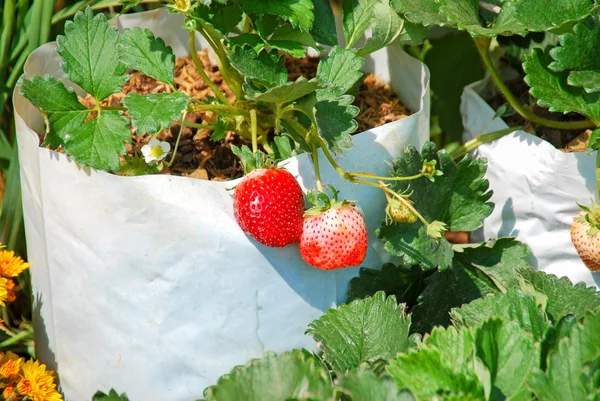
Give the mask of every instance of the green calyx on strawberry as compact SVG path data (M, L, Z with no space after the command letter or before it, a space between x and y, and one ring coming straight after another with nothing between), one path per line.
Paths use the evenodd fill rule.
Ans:
M308 194L309 201L316 206L305 212L302 231L299 241L299 247L301 255L306 262L312 266L324 270L329 270L360 265L365 259L368 247L368 234L363 215L356 207L356 203L345 200L337 201L337 193L333 188L329 187L333 194L333 202L324 192L314 191Z
M442 176L443 172L437 168L437 161L435 160L427 161L429 160L424 160L422 165L421 172L422 173L424 177L428 178L430 181L434 182L436 176Z
M579 205L583 210L575 217L571 227L571 239L580 257L586 266L592 271L596 272L600 271L600 205L593 201L591 208L585 206Z
M242 230L262 244L273 247L282 247L297 241L300 236L303 222L304 200L302 189L291 173L286 170L270 166L264 168L260 159L261 155L253 155L247 147L242 147L242 150L236 149L242 155L241 159L245 169L250 167L250 171L235 188L233 199L234 215L238 224Z

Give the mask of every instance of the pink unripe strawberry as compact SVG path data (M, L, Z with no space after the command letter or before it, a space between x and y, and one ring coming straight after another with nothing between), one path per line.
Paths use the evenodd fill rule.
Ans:
M252 171L237 185L233 197L234 216L242 230L264 245L275 247L282 247L297 241L302 229L304 206L303 191L291 173L284 169L260 168Z
M331 207L322 212L317 209L312 209L306 212L301 235L299 241L300 254L307 263L319 269L328 270L360 265L365 260L368 244L368 237L366 225L362 213L350 202L345 201L334 203Z
M582 261L592 272L600 272L600 232L597 226L597 217L593 214L588 214L593 212L588 209L580 212L571 225L571 239Z

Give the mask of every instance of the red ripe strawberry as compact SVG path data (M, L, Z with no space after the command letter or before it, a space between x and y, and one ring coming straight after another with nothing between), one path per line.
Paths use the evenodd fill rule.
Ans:
M368 236L363 214L350 203L346 201L333 204L330 208L323 212L313 209L306 212L302 233L299 240L300 254L307 263L319 269L327 270L360 265L364 260L367 252Z
M592 272L600 272L600 231L598 225L598 219L590 209L580 212L571 225L571 239L580 257L584 263Z
M233 197L234 214L237 222L244 232L250 235L262 244L273 247L282 247L297 241L302 229L304 206L303 191L291 173L283 169L260 168L252 171L237 185Z

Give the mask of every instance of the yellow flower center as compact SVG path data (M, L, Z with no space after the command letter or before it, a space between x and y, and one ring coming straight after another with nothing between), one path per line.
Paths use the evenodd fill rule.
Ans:
M151 155L156 158L158 158L164 154L162 147L160 145L151 148Z

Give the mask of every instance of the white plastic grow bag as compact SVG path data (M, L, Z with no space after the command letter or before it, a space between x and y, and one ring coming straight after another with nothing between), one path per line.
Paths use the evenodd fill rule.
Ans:
M488 168L486 176L494 193L491 200L495 205L494 213L484 221L482 229L478 231L476 241L503 236L513 236L530 246L533 254L532 262L537 269L559 276L566 276L575 283L582 281L591 286L600 286L600 274L590 272L581 261L570 240L570 226L574 217L581 210L576 203L589 204L591 199L596 197L595 154L561 152L549 143L525 131L516 131L491 143L479 146L474 152L476 157L488 158ZM478 94L485 82L481 81L464 88L461 107L466 141L484 133L497 131L508 127L500 117L493 120L494 111Z
M304 334L309 322L346 299L349 280L358 274L358 267L326 272L305 265L295 245L280 249L266 248L245 236L233 218L230 190L236 182L213 182L173 176L121 177L80 167L65 156L38 146L38 135L44 128L41 114L22 96L15 94L15 105L27 239L34 286L36 347L39 358L59 373L61 386L67 401L88 401L97 389L125 391L131 400L192 400L201 397L204 388L230 369L268 351L282 352L295 347L314 348L313 340ZM415 113L410 117L354 136L354 148L338 160L343 168L371 172L378 175L389 173L389 162L409 143L420 148L429 137L429 75L425 66L395 47L373 54L365 67L390 84ZM324 181L335 186L344 197L359 201L368 224L370 245L364 266L379 267L387 258L374 233L384 216L385 197L379 190L343 182L323 157L321 163ZM187 54L187 38L182 19L161 9L141 14L120 16L114 22L120 29L137 26L150 29L170 45L178 56ZM25 76L50 74L63 79L54 43L36 49L25 66ZM304 189L314 189L314 176L310 157L302 155L286 161L286 166L298 179Z

